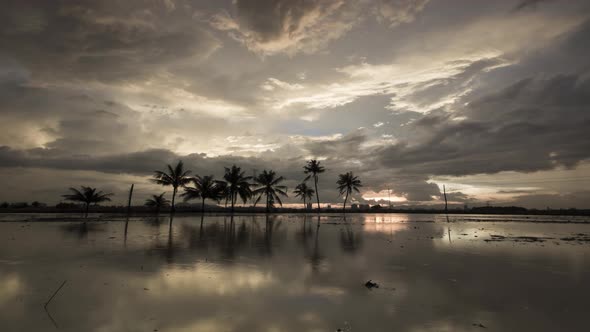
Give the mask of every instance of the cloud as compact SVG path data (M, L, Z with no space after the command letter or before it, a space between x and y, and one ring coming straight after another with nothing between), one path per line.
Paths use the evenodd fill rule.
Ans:
M535 7L539 4L549 1L550 0L522 0L514 7L514 11L518 11L526 9L531 7Z
M376 6L375 11L378 21L386 22L391 28L403 23L409 23L413 21L418 13L423 10L426 5L428 4L429 0L378 0Z
M83 2L10 1L4 3L0 21L0 47L6 55L13 57L28 67L38 79L67 79L71 78L102 81L128 80L140 77L145 78L153 75L163 67L181 61L198 61L208 56L220 46L218 41L196 24L189 11L176 10L170 1L125 1Z
M397 0L364 1L320 0L305 1L291 0L236 0L231 14L227 11L223 11L215 15L210 21L212 26L219 30L228 32L230 36L243 44L252 51L265 56L283 53L293 55L300 53L309 54L325 50L329 43L341 38L354 27L366 19L367 12L374 12L379 22L384 22L391 27L413 21L415 15L423 9L428 0L415 1Z
M428 174L449 175L462 175L482 173L494 173L508 170L526 172L555 168L560 165L568 167L573 167L589 157L590 146L588 140L584 139L590 120L586 107L589 101L590 91L590 80L574 76L560 75L545 79L524 79L496 93L482 98L471 103L459 113L467 119L458 121L452 119L458 114L440 113L431 113L413 123L413 128L422 133L420 141L400 143L383 149L380 153L382 164L387 167L397 166Z
M358 21L356 5L338 0L316 1L270 0L261 1L245 0L237 0L235 4L235 14L231 15L227 12L222 12L214 16L211 21L211 25L217 29L229 32L231 36L242 43L252 51L265 55L273 55L279 53L295 54L300 53L314 53L323 48L325 44L341 37L355 25Z
M410 204L439 204L441 182L508 172L511 179L541 170L549 175L559 169L577 170L589 160L584 129L588 127L589 82L587 1L576 1L507 14L512 4L489 2L481 6L449 6L439 2L394 0L356 1L290 1L284 0L213 2L131 0L90 2L7 1L0 12L0 171L13 177L21 168L33 176L61 177L52 182L59 188L69 173L77 175L70 181L104 182L118 191L116 181L144 179L163 165L183 158L197 174L218 173L226 166L235 162L250 171L272 168L286 177L290 188L302 179L301 165L311 157L321 158L329 170L322 178L321 195L324 200L341 201L333 187L337 174L352 170L361 177L367 191L393 190ZM514 185L482 191L458 186L456 199L465 201L496 194L507 200L518 194ZM571 183L550 191L544 183L534 194L577 192L580 183Z

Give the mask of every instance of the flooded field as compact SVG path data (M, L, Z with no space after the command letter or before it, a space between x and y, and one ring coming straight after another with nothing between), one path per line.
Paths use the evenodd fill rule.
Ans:
M369 331L588 331L587 311L590 306L590 224L588 218L520 216L452 216L449 224L442 215L366 214L306 216L298 215L176 216L170 228L168 217L131 218L126 233L124 219L105 217L85 224L73 219L80 216L30 215L0 215L0 331ZM365 287L370 279L379 287ZM45 308L46 302L63 285Z

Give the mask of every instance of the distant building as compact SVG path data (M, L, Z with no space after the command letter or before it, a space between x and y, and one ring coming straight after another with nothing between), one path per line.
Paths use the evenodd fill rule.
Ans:
M354 210L358 210L359 206L359 205L355 203L356 204L351 204L351 209Z

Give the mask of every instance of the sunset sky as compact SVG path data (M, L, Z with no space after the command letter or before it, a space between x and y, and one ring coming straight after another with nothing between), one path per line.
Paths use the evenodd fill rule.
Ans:
M222 176L224 166L239 165L250 174L271 168L284 177L290 190L305 177L302 167L309 158L318 158L327 170L320 179L320 196L324 202L339 203L335 182L338 174L352 170L364 183L362 194L354 197L357 202L392 198L395 205L419 206L440 204L443 183L453 204L570 208L590 208L590 1L584 0L358 0L258 0L208 1L168 0L82 1L7 0L0 7L0 201L41 201L55 205L70 186L89 185L115 194L114 203L123 203L128 186L135 182L137 205L149 195L169 191L148 181L152 172L180 159L196 174Z

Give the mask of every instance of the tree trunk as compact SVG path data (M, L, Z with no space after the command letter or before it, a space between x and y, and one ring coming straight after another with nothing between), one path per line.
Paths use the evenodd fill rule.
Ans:
M306 199L304 195L303 199L304 201L304 210L307 211Z
M266 213L269 213L270 209L270 204L269 195L267 191L266 196Z
M88 216L90 203L88 201L86 204L85 214L85 218L89 217Z
M321 208L320 210L320 205L319 192L317 186L318 179L317 176L314 176L314 180L316 193L317 203L318 208L318 212L320 212Z
M177 187L174 187L173 192L172 200L171 205L171 214L175 212L175 198L177 191Z
M201 213L204 214L205 198L202 198L202 204Z
M233 193L232 192L231 199L231 211L232 215L234 213L235 197L234 198L235 194Z
M343 208L343 213L345 213L345 209L347 200L349 193L347 190L344 203Z

